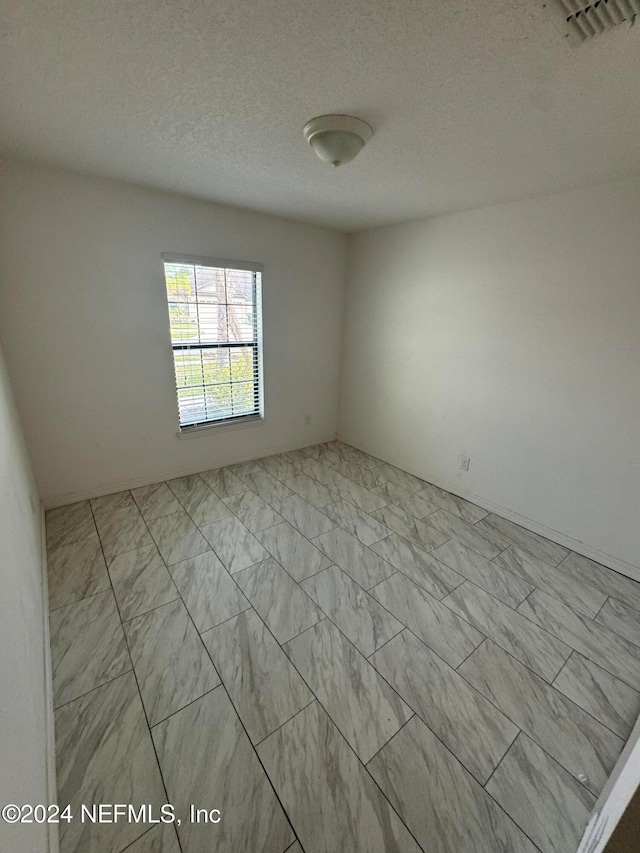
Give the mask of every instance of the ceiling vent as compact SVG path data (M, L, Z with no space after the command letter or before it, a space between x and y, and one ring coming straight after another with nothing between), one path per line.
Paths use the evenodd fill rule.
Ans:
M591 3L586 3L579 0L545 0L543 5L551 10L562 33L572 47L576 47L595 36L612 29L623 23L632 24L640 13L640 0L597 0Z

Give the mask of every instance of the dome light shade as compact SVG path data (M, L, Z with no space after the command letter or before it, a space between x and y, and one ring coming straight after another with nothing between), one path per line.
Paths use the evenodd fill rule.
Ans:
M303 132L306 139L320 159L331 164L336 167L353 160L373 134L372 128L365 122L357 118L344 115L326 115L314 118L305 125Z

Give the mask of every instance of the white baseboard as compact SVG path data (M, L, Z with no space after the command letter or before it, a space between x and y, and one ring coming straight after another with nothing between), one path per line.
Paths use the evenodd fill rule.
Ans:
M634 580L640 582L640 567L634 565L563 533L474 493L462 488L459 483L452 483L425 472L407 471L415 476L476 504L498 515L571 550ZM384 458L370 449L339 434L337 439L404 470L403 466L392 459Z
M50 509L74 503L80 501L148 485L179 477L195 474L205 470L201 465L193 469L175 468L166 468L143 477L109 482L92 488L70 493L63 493L48 497L45 501L45 509ZM239 463L274 454L302 448L315 444L324 443L335 440L336 436L335 432L327 436L314 437L306 441L291 443L265 448L256 453L255 451L241 456L212 459L207 469L213 469Z
M45 722L47 804L58 803L57 790L55 740L55 729L54 706L50 644L48 578L44 507L41 502L40 508L41 520L41 573L43 634L44 644L43 652L44 668ZM48 824L47 847L48 853L59 853L58 824L52 823Z

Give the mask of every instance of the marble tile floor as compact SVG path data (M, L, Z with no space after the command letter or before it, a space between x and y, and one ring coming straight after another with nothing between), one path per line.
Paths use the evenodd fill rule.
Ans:
M121 803L149 807L141 819L99 825L74 821L60 826L61 853L389 853L574 853L595 802L640 712L640 584L353 447L334 441L61 507L47 513L49 589L59 801L79 814L80 804ZM190 806L221 812L218 823L190 821ZM180 823L156 823L162 804L171 804Z

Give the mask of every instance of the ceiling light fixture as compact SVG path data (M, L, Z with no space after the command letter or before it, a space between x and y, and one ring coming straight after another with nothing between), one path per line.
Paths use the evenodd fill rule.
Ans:
M360 119L351 116L334 114L320 116L311 120L304 126L303 133L305 138L320 159L337 167L354 159L360 151L373 135L373 131L369 124Z

